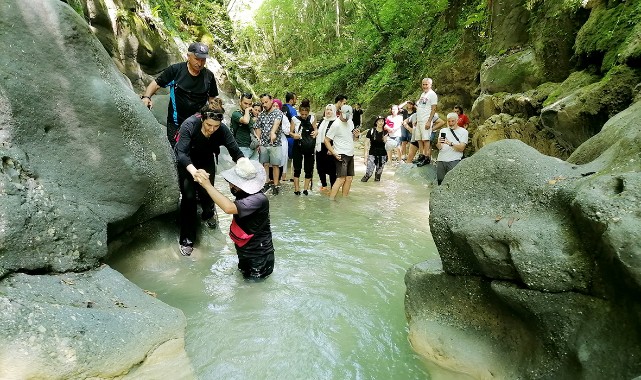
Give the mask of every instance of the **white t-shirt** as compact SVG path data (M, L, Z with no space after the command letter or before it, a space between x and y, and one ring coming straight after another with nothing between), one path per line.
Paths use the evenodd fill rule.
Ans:
M389 136L394 138L398 138L401 137L401 131L403 119L402 115L398 115L394 116L390 115L386 118L392 122L393 126L389 132Z
M445 138L454 144L464 143L468 144L468 132L466 129L459 127L452 131L449 127L443 127L439 132L439 136L436 137L440 139L440 134L445 133ZM456 151L454 148L448 145L442 144L441 149L438 154L437 161L448 162L459 160L463 158L463 152ZM460 142L454 137L453 133L455 133L458 138Z
M431 89L427 92L423 92L420 97L417 101L415 105L417 110L416 112L417 116L417 120L418 126L423 127L429 117L431 112L432 106L437 104L438 99L437 94Z
M355 127L351 119L346 122L342 122L340 119L336 119L327 133L326 136L333 141L334 150L338 154L350 156L354 156L354 144L352 131Z

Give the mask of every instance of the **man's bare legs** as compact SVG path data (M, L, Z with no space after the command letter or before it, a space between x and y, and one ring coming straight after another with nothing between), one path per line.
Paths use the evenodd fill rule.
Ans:
M336 195L337 195L339 190L343 185L346 181L346 177L338 177L335 182L331 189L331 191L329 197L330 200L335 200Z
M343 196L346 197L348 196L351 186L353 178L353 176L347 176L349 177L345 177L345 182L343 186L342 193Z

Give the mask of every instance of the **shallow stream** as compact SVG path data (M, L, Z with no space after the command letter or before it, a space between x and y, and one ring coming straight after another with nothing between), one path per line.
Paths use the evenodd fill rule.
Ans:
M182 310L187 318L186 349L199 379L427 379L426 366L410 347L404 310L404 274L412 264L435 257L436 251L428 225L428 185L418 169L402 168L403 175L395 175L393 166L388 165L381 182L360 183L359 179L364 174L363 159L358 157L355 179L350 196L333 202L318 192L317 179L309 196L295 196L291 184L286 184L279 196L270 195L271 220L276 250L275 271L265 282L246 283L236 269L237 260L232 242L226 234L231 222L231 216L220 215L220 230L200 230L200 238L192 257L181 257L177 244L177 229L171 217L153 222L111 243L109 264L142 288L156 293L160 300ZM227 183L218 176L215 185L229 195Z

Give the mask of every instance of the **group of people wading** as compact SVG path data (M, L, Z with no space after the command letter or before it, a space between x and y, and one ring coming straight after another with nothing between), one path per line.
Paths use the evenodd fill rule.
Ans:
M253 94L244 93L240 96L238 109L232 113L229 129L223 122L224 112L213 73L204 66L210 49L203 43L193 43L188 47L187 61L168 66L147 88L140 98L149 109L153 106L152 97L160 88L169 87L170 95L167 120L167 138L176 155L181 200L179 249L182 255L191 256L196 238L198 200L202 208L201 219L208 228L215 228L219 225L215 205L233 216L229 235L234 242L239 259L238 268L246 279L266 278L273 272L274 257L267 191L277 196L281 191L281 181L285 181L290 160L293 166L292 178L295 196L309 195L312 190L313 171L315 167L321 183L320 192L329 192L329 199L334 200L340 191L345 198L349 193L354 175L355 139L361 135L363 111L357 103L352 109L344 95L338 95L333 103L325 106L322 118L317 119L311 111L309 100L302 100L297 109L297 94L287 92L284 103L267 93L259 95L255 103ZM446 128L436 112L437 96L431 88L432 80L426 77L422 82L423 92L417 102L409 101L391 107L389 117L378 116L365 134L365 160L368 168L361 181L366 182L372 176L379 182L386 162L392 160L413 162L419 167L431 162L431 141L438 147L437 170L438 183L461 159L468 140L467 119L458 105L459 113L448 113ZM220 173L229 184L234 200L228 199L213 186L220 146L225 146L236 166ZM300 173L305 173L301 191Z

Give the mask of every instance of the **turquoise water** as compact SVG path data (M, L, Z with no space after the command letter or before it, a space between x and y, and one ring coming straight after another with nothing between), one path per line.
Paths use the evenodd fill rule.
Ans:
M156 293L159 299L182 310L187 318L186 349L199 379L429 379L425 365L409 346L404 308L404 275L409 266L437 255L428 224L428 187L417 169L403 168L403 175L395 175L393 167L388 166L381 182L360 183L363 172L362 159L358 159L357 172L350 196L333 202L316 190L308 196L295 196L291 185L285 185L279 196L269 195L276 259L275 272L265 282L246 283L236 269L237 260L231 240L226 235L232 218L220 214L220 230L202 229L199 242L192 257L180 257L177 245L177 230L171 218L154 222L112 243L109 264L142 288ZM220 177L215 186L229 194L227 185Z

